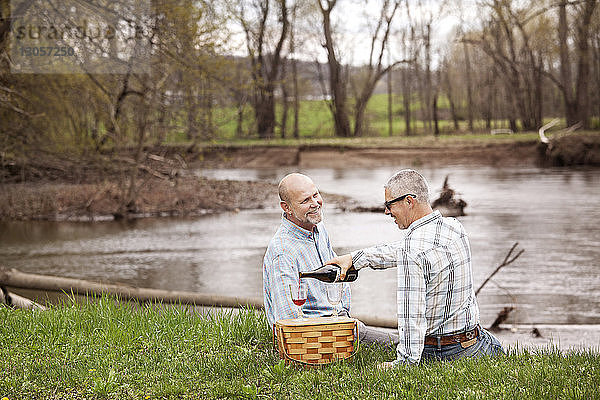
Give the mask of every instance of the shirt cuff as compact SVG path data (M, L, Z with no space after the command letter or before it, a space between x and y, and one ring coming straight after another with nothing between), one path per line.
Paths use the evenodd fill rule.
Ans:
M355 269L359 270L368 265L368 262L364 254L363 250L359 250L350 253L352 258L352 263Z

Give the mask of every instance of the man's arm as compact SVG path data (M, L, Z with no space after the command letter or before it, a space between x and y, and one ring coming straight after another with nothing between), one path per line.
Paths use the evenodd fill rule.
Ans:
M397 265L397 255L399 248L399 244L391 243L389 244L384 244L371 247L352 252L352 253L336 257L328 261L326 264L337 264L341 266L340 279L344 279L348 270L353 265L355 269L359 270L365 267L370 267L376 269L382 269L396 267Z

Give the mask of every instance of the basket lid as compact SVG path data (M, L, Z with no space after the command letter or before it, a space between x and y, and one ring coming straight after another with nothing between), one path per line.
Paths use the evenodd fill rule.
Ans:
M302 326L328 325L332 324L349 323L355 323L356 319L343 316L333 316L331 317L315 317L303 318L287 319L283 319L276 321L276 326L293 326L297 327Z

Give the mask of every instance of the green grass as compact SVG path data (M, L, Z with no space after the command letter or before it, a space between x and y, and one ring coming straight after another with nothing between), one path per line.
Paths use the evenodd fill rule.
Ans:
M459 148L467 146L485 146L497 144L534 144L539 142L539 135L535 132L524 132L510 135L506 134L491 135L487 134L446 134L435 137L431 135L422 135L395 137L376 137L342 138L337 137L323 138L301 138L297 140L288 138L284 139L277 138L268 140L260 139L237 139L233 140L223 139L218 139L207 141L201 141L197 143L202 148L220 147L234 147L238 148L258 146L300 146L317 147L321 146L341 149L348 148L420 148L424 147L431 148ZM573 136L584 135L600 136L600 131L580 131L569 134ZM168 143L167 145L177 147L182 146L187 148L192 142ZM548 133L548 137L553 137L553 133Z
M585 351L563 355L553 348L537 352L511 350L509 356L495 359L467 360L400 368L383 372L377 370L376 365L395 356L392 350L360 347L352 360L316 369L305 369L284 365L273 350L269 331L263 314L245 310L238 314L218 313L211 316L200 316L173 308L144 307L134 310L105 299L85 305L68 304L42 312L15 311L0 307L0 398L15 399L97 399L217 398L352 399L356 398L463 399L599 398L600 356L597 352Z
M301 100L299 115L299 141L317 142L322 141L348 141L381 143L398 142L418 143L423 140L431 142L437 139L431 134L433 127L428 127L420 118L420 106L418 101L411 102L412 121L411 126L411 136L407 137L405 131L404 109L400 96L394 96L393 107L393 135L389 137L387 110L387 94L377 94L372 96L367 106L365 131L361 138L335 138L333 119L326 101L320 100ZM232 107L216 107L213 111L214 132L204 135L205 140L219 143L228 142L243 143L250 142L299 143L291 137L293 129L293 111L290 105L288 116L286 138L282 140L280 127L276 126L273 140L259 140L253 126L254 116L251 108L248 104L245 109L243 129L244 133L241 137L236 136L236 109ZM440 138L461 136L465 139L485 137L492 141L512 139L521 140L525 137L532 140L538 138L537 132L519 132L513 135L491 135L484 121L480 119L474 120L474 132L469 131L467 120L459 120L459 130L455 129L453 121L449 119L449 102L444 96L439 100L440 116L439 126L441 133ZM174 127L166 137L166 143L171 144L189 143L186 133L187 116L182 113L173 122ZM509 124L507 120L493 120L493 128L508 128ZM277 102L276 106L277 124L282 121L282 106ZM555 131L564 127L564 121L552 130ZM352 105L350 101L349 112L352 116ZM547 118L544 122L548 122L554 118ZM355 122L351 121L352 128ZM548 134L551 136L552 129Z
M320 100L301 100L299 114L299 138L335 138L333 119L326 101ZM236 137L236 108L226 106L213 108L213 122L215 130L210 136L219 140L230 140L256 138L256 133L252 124L254 116L251 107L247 105L244 112L243 137ZM388 128L388 107L386 94L374 94L367 105L366 116L366 130L362 135L366 137L389 137ZM401 96L394 96L392 109L393 119L393 137L404 137L406 127ZM417 100L413 100L410 107L412 120L411 127L413 134L419 135L430 134L431 130L420 119L420 104ZM185 133L187 121L187 116L182 112L173 123L176 128L167 135L167 142L184 142L188 140ZM468 132L468 122L463 120L459 120L459 132L456 132L453 121L440 116L440 129L442 134L464 133ZM290 105L288 117L286 137L291 137L293 128L293 111ZM449 103L445 97L441 97L439 103L440 114L449 114ZM484 120L474 120L474 127L476 131L489 133ZM277 124L282 121L282 104L276 103ZM508 121L494 121L495 126L499 124L503 127L508 127ZM353 114L353 106L351 98L348 110L351 117ZM280 128L276 127L275 136L280 138ZM352 127L355 122L351 121Z

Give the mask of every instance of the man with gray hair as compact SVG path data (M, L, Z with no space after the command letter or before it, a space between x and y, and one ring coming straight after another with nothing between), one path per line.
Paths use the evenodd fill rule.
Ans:
M417 171L406 169L398 172L389 179L385 186L385 214L390 216L401 230L407 230L404 238L397 242L379 245L334 258L327 263L341 265L341 279L352 265L357 269L368 267L379 269L397 267L397 308L399 341L396 361L381 364L379 368L389 368L399 364L412 364L430 360L451 360L463 357L475 357L483 355L499 355L504 353L500 343L494 336L479 326L480 316L473 286L470 245L464 227L457 219L444 217L437 211L433 211L429 203L429 191L427 181Z
M283 177L279 185L280 206L283 212L280 226L268 245L263 262L263 288L265 311L270 326L280 319L298 318L301 314L298 307L293 304L289 290L299 286L299 272L306 272L319 268L329 259L336 256L333 250L326 230L322 221L322 212L323 200L316 186L308 176L296 172ZM350 316L350 306L351 296L349 284L344 282L341 302L333 306L327 299L327 283L311 278L308 283L307 301L301 306L304 315L313 317L324 316ZM366 343L377 343L394 345L399 342L396 334L382 331L358 321L359 340Z

